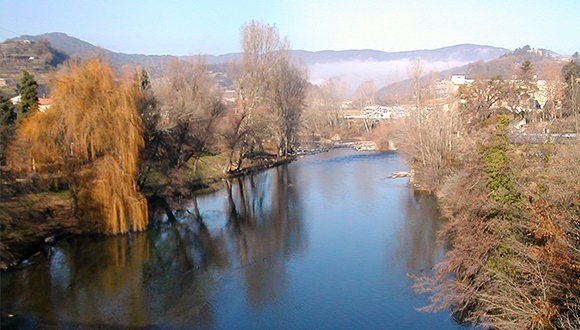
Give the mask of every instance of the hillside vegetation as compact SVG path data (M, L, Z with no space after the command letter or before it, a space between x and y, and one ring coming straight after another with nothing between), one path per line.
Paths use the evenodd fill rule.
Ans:
M19 93L17 89L23 71L34 73L37 79L37 83L41 86L39 91L41 94L46 94L45 86L48 80L48 75L57 71L64 62L69 59L68 54L60 49L54 48L48 40L41 39L36 42L26 41L7 41L0 44L0 78L5 79L6 85L1 87L1 91L8 96L13 96Z

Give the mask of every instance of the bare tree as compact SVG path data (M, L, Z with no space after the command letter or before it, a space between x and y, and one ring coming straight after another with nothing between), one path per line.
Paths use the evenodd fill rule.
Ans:
M300 68L289 61L283 61L278 64L277 71L272 84L271 93L272 109L274 117L274 125L273 129L274 135L277 141L278 157L287 155L294 150L298 143L298 131L302 113L305 107L305 103L307 83L306 77L305 68Z
M323 82L320 86L316 86L311 89L309 95L308 106L305 113L304 124L310 135L319 135L327 137L340 132L344 121L341 112L341 103L345 98L347 87L346 83L335 80L331 78Z
M417 59L407 68L407 72L412 83L414 92L415 107L411 111L408 117L408 124L415 126L414 130L408 132L414 132L413 136L416 136L417 141L411 145L415 145L418 150L420 157L419 159L423 167L427 167L427 158L425 154L427 150L425 143L424 129L425 125L426 114L423 103L421 79L424 73L424 65L423 60Z
M449 164L452 160L455 135L459 130L459 119L458 111L454 108L446 108L434 101L434 94L428 92L429 86L422 87L421 81L428 79L423 77L421 61L416 61L410 66L408 71L411 76L415 89L415 106L410 108L406 117L393 121L392 130L398 145L410 159L412 166L420 180L426 187L435 187L450 171ZM427 104L432 105L427 108Z
M412 83L414 96L415 106L420 109L423 106L422 101L422 83L421 79L424 74L424 63L422 59L415 59L407 69L407 73Z
M181 180L180 172L187 169L189 177L195 177L197 164L201 156L209 151L217 144L216 133L216 126L225 109L221 101L221 94L215 82L208 72L204 57L199 56L195 59L175 60L170 62L162 79L153 85L154 96L156 101L154 107L150 105L143 114L148 131L146 134L148 146L145 163L168 175L170 180Z
M502 109L508 109L512 112L518 112L520 108L522 97L522 91L519 87L517 82L506 81L499 77L494 77L489 80L478 80L470 84L463 85L459 90L459 98L462 104L461 109L466 122L469 126L473 126L502 112Z
M286 57L286 53L289 47L286 39L280 39L277 28L257 21L252 21L242 26L241 30L243 57L241 66L237 67L237 77L234 77L238 99L234 116L231 120L231 129L227 134L226 140L231 141L227 144L230 149L226 171L236 170L240 168L243 158L248 154L254 153L257 147L262 149L262 134L267 133L268 93L276 65ZM233 168L234 161L238 164Z
M360 84L354 94L354 98L357 106L361 110L370 105L374 103L376 95L377 88L373 80L369 80Z
M373 104L376 94L377 89L374 81L371 80L361 83L355 92L354 96L356 105L362 112L367 107ZM367 132L371 133L372 129L372 124L370 120L367 116L363 116L363 121L365 128Z
M561 68L557 65L551 65L544 69L546 77L546 82L545 91L546 101L543 106L543 119L551 122L555 120L563 117L563 107L562 107L564 91L563 80L561 74Z
M272 136L277 140L277 156L284 156L291 150L296 142L296 137L300 115L304 107L306 76L304 71L299 69L289 58L289 43L286 38L280 38L277 28L260 22L253 21L242 26L242 39L243 57L241 66L237 66L235 81L238 99L235 111L229 120L231 124L225 134L229 155L225 171L234 171L239 169L245 157L250 157L255 153L264 151L263 141Z

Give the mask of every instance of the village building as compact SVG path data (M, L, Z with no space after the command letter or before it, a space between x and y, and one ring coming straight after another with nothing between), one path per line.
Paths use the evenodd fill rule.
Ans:
M53 100L50 98L38 98L38 110L42 112L44 112L52 106ZM10 101L15 105L19 104L21 99L21 95L17 95L17 96L11 98Z
M52 99L50 98L39 98L38 101L38 109L40 112L44 112L48 109L49 109L52 103Z
M466 74L452 74L451 81L453 85L453 91L458 91L461 85L473 83L475 80L470 78L466 78Z

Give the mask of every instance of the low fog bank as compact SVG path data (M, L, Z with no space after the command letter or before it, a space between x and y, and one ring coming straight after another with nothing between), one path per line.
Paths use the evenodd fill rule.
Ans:
M317 85L321 84L326 80L331 78L335 80L346 82L348 85L348 94L352 95L359 85L364 82L369 80L373 80L378 88L409 79L407 69L413 61L412 58L388 61L377 61L371 60L365 61L357 60L328 63L315 63L309 65L310 77L310 82ZM461 61L423 61L424 73L437 72L448 70L468 64L471 62Z

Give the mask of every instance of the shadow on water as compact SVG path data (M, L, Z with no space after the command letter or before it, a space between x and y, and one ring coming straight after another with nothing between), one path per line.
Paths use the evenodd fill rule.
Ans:
M406 215L404 225L400 232L400 247L394 255L399 260L405 260L405 267L407 274L415 276L428 276L433 274L433 269L437 263L443 260L445 252L450 248L449 242L445 241L441 242L438 238L437 234L443 225L444 221L437 207L437 201L434 195L420 191L410 190L407 198L402 201L406 211ZM467 329L472 328L471 324L464 322L465 315L454 313L451 316L453 322L460 327ZM410 275L408 279L410 287L414 283Z

